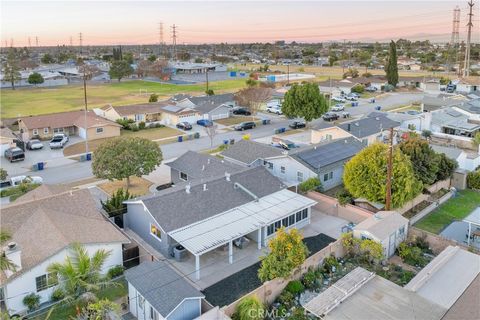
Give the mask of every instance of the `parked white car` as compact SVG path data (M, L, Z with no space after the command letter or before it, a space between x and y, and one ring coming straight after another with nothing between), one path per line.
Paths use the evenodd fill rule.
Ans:
M3 189L17 186L21 184L22 183L27 183L42 184L43 182L43 178L38 176L30 176L22 175L20 176L16 176L6 180L0 182L0 189Z
M283 113L281 109L281 106L279 105L270 105L266 107L266 111L270 113L274 113L278 115L282 115Z
M343 103L347 101L345 99L341 97L335 96L336 97L332 97L332 99L333 101Z
M30 150L35 150L42 149L44 145L43 144L40 140L36 139L32 139L27 142L27 148Z
M64 134L55 134L49 144L50 148L52 149L59 148L63 148L64 146L69 140L68 136Z
M336 104L335 106L331 107L331 111L337 112L340 111L344 111L345 108L343 104Z

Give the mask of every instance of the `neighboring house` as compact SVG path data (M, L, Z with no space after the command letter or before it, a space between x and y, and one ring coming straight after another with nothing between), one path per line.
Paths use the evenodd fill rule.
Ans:
M201 315L202 311L201 305L204 296L184 278L178 274L165 261L158 261L154 262L145 262L135 267L125 271L125 277L128 283L128 293L129 309L130 313L140 320L146 319L155 320L163 319L170 320L191 320Z
M324 123L324 122L314 126L314 129L288 135L288 140L300 145L311 144L316 144L328 141L344 138L352 137L352 135L340 128L329 123ZM273 136L272 140L283 139L279 136Z
M227 71L227 67L225 64L215 63L203 63L181 62L171 62L168 67L172 70L173 74L194 74L210 72L223 72Z
M16 272L7 271L0 273L0 297L4 298L0 305L12 314L23 313L27 309L21 300L31 292L40 296L40 303L48 302L59 280L57 275L48 273L47 269L49 265L55 262L63 263L66 257L70 255L70 246L74 243L80 243L85 247L88 253L92 254L101 248L111 252L101 271L104 275L111 268L117 265L123 265L123 244L129 243L128 239L98 211L96 203L88 189L83 189L76 191L69 191L51 196L47 194L43 197L36 200L28 200L2 207L0 214L2 229L10 232L12 239L5 253L7 257L18 266Z
M291 157L315 173L322 184L323 190L328 190L342 184L344 164L364 148L363 144L355 138L351 137L349 138L339 139L326 143L320 144L308 149L293 153ZM299 182L301 178L297 176L300 171L293 173L288 169L289 174L296 177L289 177L292 178L297 178ZM287 174L287 168L284 167L279 169ZM270 161L276 164L278 160L275 159ZM301 177L302 181L308 177Z
M480 81L478 75L477 77L471 76L473 77L458 79L451 82L456 85L456 92L467 94L474 93L472 92L480 91Z
M421 111L424 112L429 112L437 110L442 108L454 106L459 104L459 100L442 95L434 96L436 95L424 95L421 105Z
M407 236L409 221L400 214L393 211L379 211L367 219L361 222L353 228L353 234L355 238L364 239L369 239L381 243L384 250L385 257L388 258L394 255L396 249L400 243L406 240Z
M41 199L57 195L71 190L71 188L65 185L59 184L55 185L43 184L15 199L15 204L22 202L32 201Z
M185 107L177 105L169 105L162 107L161 123L167 125L175 125L180 122L187 122L191 124L195 124L197 120L201 118L201 114L196 110L189 107Z
M333 80L329 80L323 81L318 83L320 91L323 92L329 93L333 96L338 95L342 93L346 94L351 93L351 88L357 84L353 82L348 79L339 80L335 80L331 79Z
M216 120L230 117L230 112L236 105L233 93L227 93L223 94L208 96L199 96L189 97L182 100L177 101L177 106L183 107L187 107L195 110L200 113L201 117L205 119Z
M161 101L163 102L140 104L120 106L114 106L108 105L96 110L97 114L98 114L112 121L115 121L119 119L129 120L133 120L137 123L141 122L150 123L160 122L161 119L162 107L172 104L167 101Z
M424 86L425 78L421 76L421 77L404 76L400 76L399 79L399 81L397 85L399 87L406 87L419 88L423 88Z
M243 169L243 167L220 159L216 157L191 151L188 151L172 162L171 162L165 164L170 167L171 173L171 181L175 184L194 181L200 179L206 179L234 173Z
M476 98L460 103L456 105L452 108L468 116L471 121L480 122L480 98Z
M4 155L5 150L16 146L15 140L18 138L16 136L9 128L5 127L1 127L0 130L0 157L3 157Z
M474 153L465 151L459 148L434 145L431 144L432 149L436 152L445 154L449 158L456 161L458 164L458 168L464 170L470 171L474 171L480 164L480 152Z
M370 145L376 142L384 142L386 137L388 137L388 130L391 128L397 129L400 125L400 123L396 121L390 119L385 113L377 112L372 112L364 118L347 122L342 123L337 126L361 141L366 145Z
M256 166L267 165L268 160L273 158L280 157L286 157L287 152L279 148L274 147L270 145L265 144L249 140L245 140L241 139L233 145L232 145L221 153L225 160L244 166L254 167Z
M303 196L287 190L283 184L263 167L257 167L230 174L223 174L218 177L193 182L181 187L173 187L159 192L153 195L126 201L127 211L125 218L125 226L135 233L151 246L167 257L171 257L175 250L186 250L185 254L189 254L195 258L196 279L200 278L201 256L220 247L228 248L229 263L233 263L233 245L235 241L247 239L256 244L258 250L267 245L268 239L274 237L277 229L283 226L287 228L302 228L310 223L311 208L316 202Z
M18 124L23 140L28 140L33 138L46 139L50 139L54 134L61 133L68 135L77 135L84 139L88 136L88 140L92 140L119 136L121 125L97 115L92 111L88 111L86 115L84 111L72 111L57 113L18 118Z
M433 112L424 114L427 123L431 123L429 125L427 124L426 128L429 127L432 132L437 133L467 137L469 138L474 137L477 132L480 132L480 122L471 121L469 116L464 113L458 111L453 108L444 108Z
M448 310L457 304L469 287L475 282L478 288L480 268L480 256L456 246L448 246L413 278L404 288L415 293L419 296ZM459 319L479 319L473 316L473 312L479 313L479 294L478 290L473 298L474 305L469 306L465 306L470 312L469 316L465 318L456 318ZM468 296L463 298L469 299ZM446 318L452 319L451 316Z

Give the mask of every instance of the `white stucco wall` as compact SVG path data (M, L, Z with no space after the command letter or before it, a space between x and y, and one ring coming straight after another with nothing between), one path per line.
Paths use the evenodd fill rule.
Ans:
M302 164L293 159L289 157L283 157L281 158L269 159L267 161L273 164L273 169L269 169L268 166L266 168L275 176L282 180L282 182L289 184L294 183L299 183L297 179L297 172L303 172L303 181L313 177L317 177L317 174ZM285 173L281 173L281 166L285 167Z
M7 283L5 289L6 305L11 314L18 313L25 311L26 309L22 301L24 297L32 292L38 294L41 298L40 303L46 302L50 300L50 297L55 287L48 288L39 292L36 291L36 278L47 273L47 269L50 264L56 262L62 263L69 253L69 249L65 249L44 261L20 276ZM102 273L106 273L111 268L117 265L123 265L122 243L115 243L113 244L90 244L85 246L89 255L93 255L94 252L100 249L111 250L111 254L105 263L103 268Z

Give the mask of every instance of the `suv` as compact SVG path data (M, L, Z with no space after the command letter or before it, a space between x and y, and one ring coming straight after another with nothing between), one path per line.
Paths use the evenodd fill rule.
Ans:
M322 116L323 120L328 121L333 121L338 119L339 117L339 115L335 113L329 112L326 113Z
M191 127L190 123L186 122L180 122L176 124L176 127L179 129L186 130L190 130L192 129L192 125Z
M274 113L278 115L284 114L283 113L280 106L278 105L269 105L271 106L267 106L266 111L270 113Z
M244 108L240 108L233 110L233 114L236 115L243 115L247 116L251 115L251 112L248 110Z
M11 162L21 161L25 160L25 154L23 150L17 147L13 147L15 148L10 148L6 150L5 149L4 155L7 160Z
M201 119L197 121L197 124L204 127L208 127L213 126L213 122L207 119Z
M43 144L40 140L36 139L32 139L27 142L27 149L32 150L42 149L43 148Z
M344 111L345 108L344 105L340 104L336 104L335 106L331 107L331 111L337 112L340 111Z
M302 121L295 121L293 122L288 126L293 129L304 128L306 125L306 123Z
M256 124L253 122L242 122L234 127L235 130L240 131L246 130L248 129L252 129L256 127Z
M59 148L63 148L64 146L69 140L68 136L62 133L60 134L55 134L49 144L50 148L52 149Z

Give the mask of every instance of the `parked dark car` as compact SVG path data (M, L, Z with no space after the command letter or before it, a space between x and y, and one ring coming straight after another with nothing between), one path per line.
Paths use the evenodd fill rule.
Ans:
M244 115L248 116L252 114L251 113L248 109L243 108L240 108L233 110L233 114L236 115Z
M5 151L4 155L7 160L11 162L21 161L25 160L25 154L23 150L17 147L13 147L15 148L10 148L6 150Z
M192 125L190 123L186 122L179 122L181 123L177 123L176 126L179 129L186 130L190 130L192 129Z
M201 119L197 121L197 124L201 126L208 127L213 126L213 122L207 119Z
M302 121L296 121L292 122L289 126L290 128L295 129L302 128L306 127L306 123Z
M338 119L339 117L339 115L335 113L328 112L326 113L322 116L323 120L328 121L334 121Z
M256 124L253 122L242 122L234 127L235 130L240 131L246 130L248 129L252 129L256 127Z

